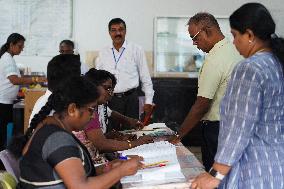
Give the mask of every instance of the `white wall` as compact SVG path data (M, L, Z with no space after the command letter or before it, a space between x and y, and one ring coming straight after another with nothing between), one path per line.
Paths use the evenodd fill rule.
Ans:
M250 1L240 0L124 0L120 1L112 0L74 0L74 32L73 39L75 42L83 61L84 61L86 51L95 51L111 43L107 26L110 19L115 17L119 17L125 20L127 25L127 39L137 43L143 47L147 51L153 51L153 38L154 24L153 24L155 16L188 16L193 15L197 12L202 11L208 11L214 15L223 16L228 16L236 9L243 4ZM274 0L270 1L266 0L258 0L262 3L270 10L277 24L277 33L284 36L284 22L282 21L284 17L284 9L283 0ZM32 71L45 71L47 62L49 61L51 57L22 57L20 56L16 58L18 62L32 67Z

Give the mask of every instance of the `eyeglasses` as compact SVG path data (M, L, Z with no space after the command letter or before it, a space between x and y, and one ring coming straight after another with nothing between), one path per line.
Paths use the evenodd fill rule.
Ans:
M117 29L110 29L111 34L112 33L116 33L119 32L120 33L125 32L125 29L124 28L121 28Z
M73 54L75 52L72 50L64 50L63 49L59 50L59 53L62 54Z
M114 90L114 88L112 86L108 85L101 85L104 89L108 91L108 93L112 94Z
M191 38L193 42L197 41L198 38L197 38L200 33L202 30L201 28L196 34L192 37Z
M88 110L91 115L95 114L94 113L94 112L98 112L98 107L96 106L94 107L87 107Z

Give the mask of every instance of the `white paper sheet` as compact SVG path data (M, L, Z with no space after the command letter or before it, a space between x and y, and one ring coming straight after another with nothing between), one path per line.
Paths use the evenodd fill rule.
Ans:
M133 155L138 155L143 157L145 166L150 165L154 165L147 168L140 170L133 176L124 177L121 181L122 183L137 182L163 181L168 181L172 179L184 179L184 175L182 174L180 166L177 158L176 151L176 147L172 144L166 141L160 141L162 142L157 142L143 145L130 149L120 152L122 156Z

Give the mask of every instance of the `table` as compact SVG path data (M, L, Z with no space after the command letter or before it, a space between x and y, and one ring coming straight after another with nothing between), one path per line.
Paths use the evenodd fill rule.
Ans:
M40 89L28 89L25 93L25 99L23 99L13 105L13 125L14 123L13 135L22 134L25 132L28 127L28 123L30 116L31 113L33 109L33 107L38 98L44 94L46 90L46 88L42 88Z
M14 104L13 107L13 124L14 126L13 131L13 135L23 134L24 132L24 102L25 101L21 100L20 101Z
M143 183L131 183L123 184L123 188L126 189L184 189L188 189L190 186L190 181L195 177L201 173L205 171L204 170L203 166L197 159L186 147L181 144L183 143L180 143L176 145L176 149L178 160L180 164L182 172L184 175L186 179L185 180L172 183L160 184L151 185Z

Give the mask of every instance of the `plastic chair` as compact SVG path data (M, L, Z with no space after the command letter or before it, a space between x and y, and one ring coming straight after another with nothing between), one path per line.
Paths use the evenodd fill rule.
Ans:
M14 126L12 122L11 122L7 124L7 140L6 142L8 145L13 135L13 128Z
M20 175L19 162L20 161L16 160L14 156L7 150L4 150L0 152L0 159L2 162L7 172L11 174L15 177L15 178L18 183L18 179Z
M17 182L13 175L5 171L1 172L0 173L0 187L1 189L1 185L3 189L16 189L17 183Z

